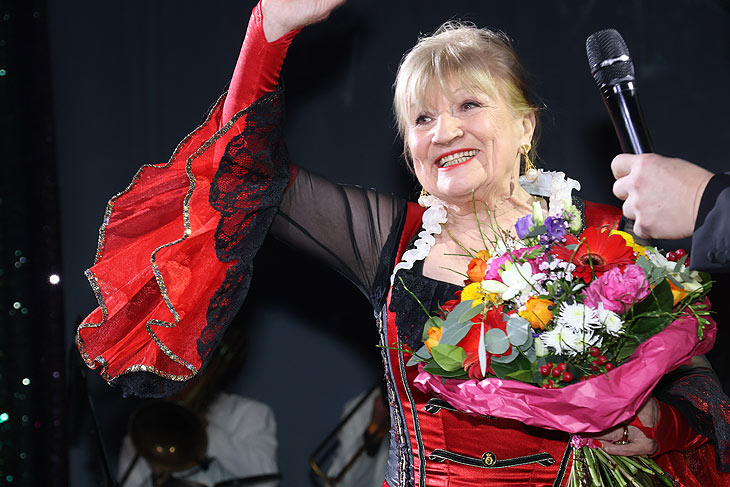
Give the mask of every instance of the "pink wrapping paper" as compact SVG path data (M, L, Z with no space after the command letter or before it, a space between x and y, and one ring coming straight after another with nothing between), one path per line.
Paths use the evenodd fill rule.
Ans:
M697 320L688 314L669 324L664 330L641 343L627 362L604 375L559 389L544 389L520 381L495 379L473 380L443 379L423 371L423 364L419 364L419 372L413 384L423 392L432 391L458 409L470 413L514 419L529 425L572 433L599 432L629 420L650 395L654 387L663 375L688 362L693 356L707 353L713 346L716 334L716 323L710 318L705 328L703 341L697 338Z

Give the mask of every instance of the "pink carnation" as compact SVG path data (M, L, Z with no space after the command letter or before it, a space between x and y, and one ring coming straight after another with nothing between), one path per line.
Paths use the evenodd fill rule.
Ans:
M626 265L623 271L617 267L612 268L593 281L584 292L586 305L596 309L599 303L603 303L603 308L620 314L626 312L629 307L636 302L643 300L650 292L650 287L643 271L637 264Z

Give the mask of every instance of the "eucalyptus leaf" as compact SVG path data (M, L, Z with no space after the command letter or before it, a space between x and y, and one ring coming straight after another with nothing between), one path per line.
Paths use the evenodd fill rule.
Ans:
M415 365L422 362L432 357L431 353L426 345L424 345L411 357L406 365L409 366Z
M529 337L531 337L531 327L528 321L524 318L515 314L507 316L506 325L506 329L509 340L512 345L520 346L527 343Z
M509 349L510 343L509 338L503 330L496 328L488 330L485 334L485 344L487 351L493 354L503 354Z
M530 345L528 346L524 346L519 347L520 350L526 357L531 362L535 362L537 358L536 350L534 346L534 340L531 336Z
M435 346L431 347L431 352L435 361L440 367L446 371L453 371L461 368L463 362L466 357L466 352L461 347L445 344L440 344Z
M472 321L468 321L461 323L457 323L451 324L442 328L442 335L439 344L457 345L467 334L471 328L471 327L476 325Z
M513 361L520 355L517 347L513 347L512 352L508 355L492 356L491 361L498 363L509 363Z
M638 257L636 261L636 265L638 265L644 272L648 279L651 274L652 270L654 266L649 260L648 258L642 255L643 256Z
M663 281L664 281L668 273L664 268L660 267L655 267L652 271L649 280L649 284L653 286L657 285Z
M676 278L671 275L668 275L667 278L671 283L678 287L682 287L681 286L680 282L676 280Z
M449 314L447 318L449 320L453 318L457 322L464 322L469 321L476 316L481 312L481 306L473 306L473 300L466 300L457 305Z

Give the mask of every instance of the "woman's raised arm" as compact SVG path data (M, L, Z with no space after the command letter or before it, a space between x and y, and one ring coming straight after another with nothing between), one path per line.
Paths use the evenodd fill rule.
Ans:
M326 19L332 10L342 4L345 0L262 0L253 10L248 26L244 42L237 61L223 108L221 125L225 124L239 111L248 106L266 93L273 91L277 86L281 67L289 46L299 30L307 25Z

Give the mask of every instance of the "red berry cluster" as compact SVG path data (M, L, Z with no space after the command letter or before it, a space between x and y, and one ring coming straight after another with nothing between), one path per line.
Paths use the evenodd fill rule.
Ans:
M567 366L563 361L555 366L552 362L548 362L544 365L542 365L539 369L540 374L544 377L541 387L547 389L559 387L558 382L561 381L567 383L571 382L574 378L571 372L567 371Z
M609 361L609 359L604 355L598 347L593 346L589 350L589 355L594 359L589 362L591 363L590 368L596 374L587 374L581 377L581 381L587 380L592 377L601 373L610 371L615 368L615 364Z
M687 255L686 251L680 248L676 250L668 252L666 256L668 261L677 262L683 257ZM685 265L689 266L689 257L685 260Z

